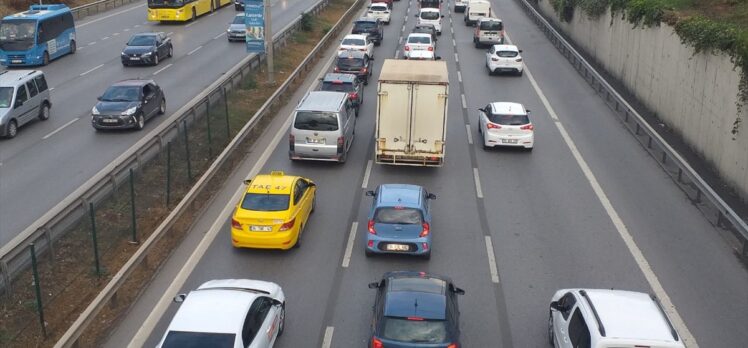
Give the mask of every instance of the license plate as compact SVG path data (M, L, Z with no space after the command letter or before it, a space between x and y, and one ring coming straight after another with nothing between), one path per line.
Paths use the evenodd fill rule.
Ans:
M140 60L140 57L130 57L130 60Z
M315 144L325 144L325 139L323 138L308 138L307 141L308 143Z
M102 122L105 123L116 123L119 121L115 119L103 119Z
M391 251L407 251L409 250L409 246L408 245L400 244L387 244L386 249L386 250Z
M24 61L20 60L11 60L11 63L18 64L22 63Z
M259 226L253 225L251 226L250 227L250 231L261 232L268 232L272 231L272 227L270 226Z
M518 139L502 139L501 142L503 143L512 144L516 144L518 143Z

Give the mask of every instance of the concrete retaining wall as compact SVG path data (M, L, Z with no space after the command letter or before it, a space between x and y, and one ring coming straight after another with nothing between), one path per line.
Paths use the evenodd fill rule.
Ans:
M694 55L694 49L683 44L673 28L665 24L659 27L647 28L635 27L619 15L612 18L610 11L596 19L589 18L580 10L576 10L570 23L562 23L548 0L538 0L538 9L581 48L596 59L608 72L614 76L650 110L656 113L659 118L683 137L693 150L715 167L724 180L739 191L744 200L748 200L748 120L748 110L743 110L741 116L744 121L737 135L732 135L733 125L737 116L737 100L740 72L730 60L729 56L704 53Z

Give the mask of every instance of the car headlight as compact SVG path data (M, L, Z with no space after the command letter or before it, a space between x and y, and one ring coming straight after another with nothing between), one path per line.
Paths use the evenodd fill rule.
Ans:
M152 55L153 52L146 52L148 53L144 53L143 56L147 56L145 57Z
M137 106L135 106L128 109L123 112L122 111L122 115L130 116L131 115L135 114L135 113L137 110Z
M100 113L96 107L95 105L92 109L91 113L93 114L91 115L100 115Z

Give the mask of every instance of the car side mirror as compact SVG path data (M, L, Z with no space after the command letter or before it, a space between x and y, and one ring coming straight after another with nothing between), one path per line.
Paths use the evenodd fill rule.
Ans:
M485 109L483 108L479 108L476 110L483 112L485 112Z
M427 196L428 199L433 200L437 199L437 196L433 193L429 193Z
M373 289L379 288L379 282L373 282L368 284L368 288Z
M366 192L366 196L368 196L372 197L376 196L376 193L374 191L370 190Z
M309 187L315 187L318 185L314 184L316 183L310 182L308 184Z
M465 294L465 290L462 289L457 287L454 287L453 292L458 295L463 295Z
M524 110L528 113L529 113L532 111L528 109Z
M441 18L444 18L446 16L442 15L441 14Z
M102 100L102 96L98 96L95 98L99 101L101 101Z
M247 179L242 182L246 185L250 185L250 184L252 180L248 179Z
M187 295L183 293L177 295L173 298L173 302L177 303L181 303L185 300Z
M414 17L418 18L420 16L418 14L414 14Z
M522 50L518 50L519 53L522 53L524 51Z
M563 311L565 310L564 306L561 305L557 302L559 301L554 301L550 303L550 308L557 311Z

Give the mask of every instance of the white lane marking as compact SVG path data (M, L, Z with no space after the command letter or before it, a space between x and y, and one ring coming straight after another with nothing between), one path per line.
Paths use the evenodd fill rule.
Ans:
M222 33L218 35L213 38L214 40L217 39L221 38L222 36L227 34L226 32L222 32Z
M458 54L456 53L454 53L455 58L455 62L458 63L459 61Z
M450 27L451 34L454 35L454 31L452 27Z
M77 47L78 52L79 51L86 48L86 46L80 46L82 47Z
M499 277L498 271L496 263L494 250L492 245L491 236L485 236L485 242L487 253L491 278L492 282L497 284L500 282Z
M458 80L461 84L462 81L462 78L461 73L462 72L458 71L457 70Z
M465 95L463 94L461 94L462 107L463 109L467 109L467 105Z
M104 64L101 64L87 71L80 74L79 76L84 76L104 66Z
M185 28L188 28L193 25L197 23L197 21L194 21L190 23L186 25L185 24Z
M173 63L172 65L171 63L167 65L153 73L154 76L167 69L173 65Z
M399 38L398 44L402 44L403 38L401 35Z
M209 17L214 16L217 12L215 12L211 13L211 14L206 17Z
M105 19L110 18L117 15L131 11L135 9L140 8L146 6L146 4L140 4L142 5L135 6L131 8L121 11L99 18L83 23L76 25L76 28L80 28L90 24L98 22Z
M109 39L111 37L106 36L101 39L102 41L105 40Z
M88 43L89 46L96 44L96 41Z
M473 144L472 133L471 134L471 129L469 124L466 124L467 136L468 142L471 146Z
M454 46L456 46L456 42L454 38L452 39L453 45Z
M476 194L478 198L483 198L482 187L481 189L480 179L479 175L478 168L473 168L474 179L476 191Z
M55 89L55 87L51 87L50 89L49 87L49 91L51 91Z
M189 56L201 49L204 46L200 46L187 53L187 56Z
M323 348L330 348L331 346L334 329L335 328L331 326L327 326L325 332L323 340L322 347Z
M366 169L362 184L362 189L366 189L367 188L373 164L373 160L368 160Z
M174 33L173 32L169 32L168 31L167 36L172 36Z
M77 117L76 117L50 133L42 137L44 138L41 139L45 140L64 129L66 127L72 124L81 118Z
M121 33L117 32L115 33L113 33L112 36L117 36Z
M401 29L401 33L403 33L405 29L405 25L403 25Z
M137 28L141 26L140 24L137 24L132 27Z
M127 32L131 30L128 28L123 29L124 32Z
M356 231L358 227L358 222L353 222L350 229L349 236L346 247L342 264L342 268L348 268L350 263L353 248L355 239Z
M524 73L525 72L531 84L540 98L542 103L548 112L550 116L553 120L557 121L559 120L557 115L551 106L545 95L539 87L536 81L530 71L529 71L525 65Z

